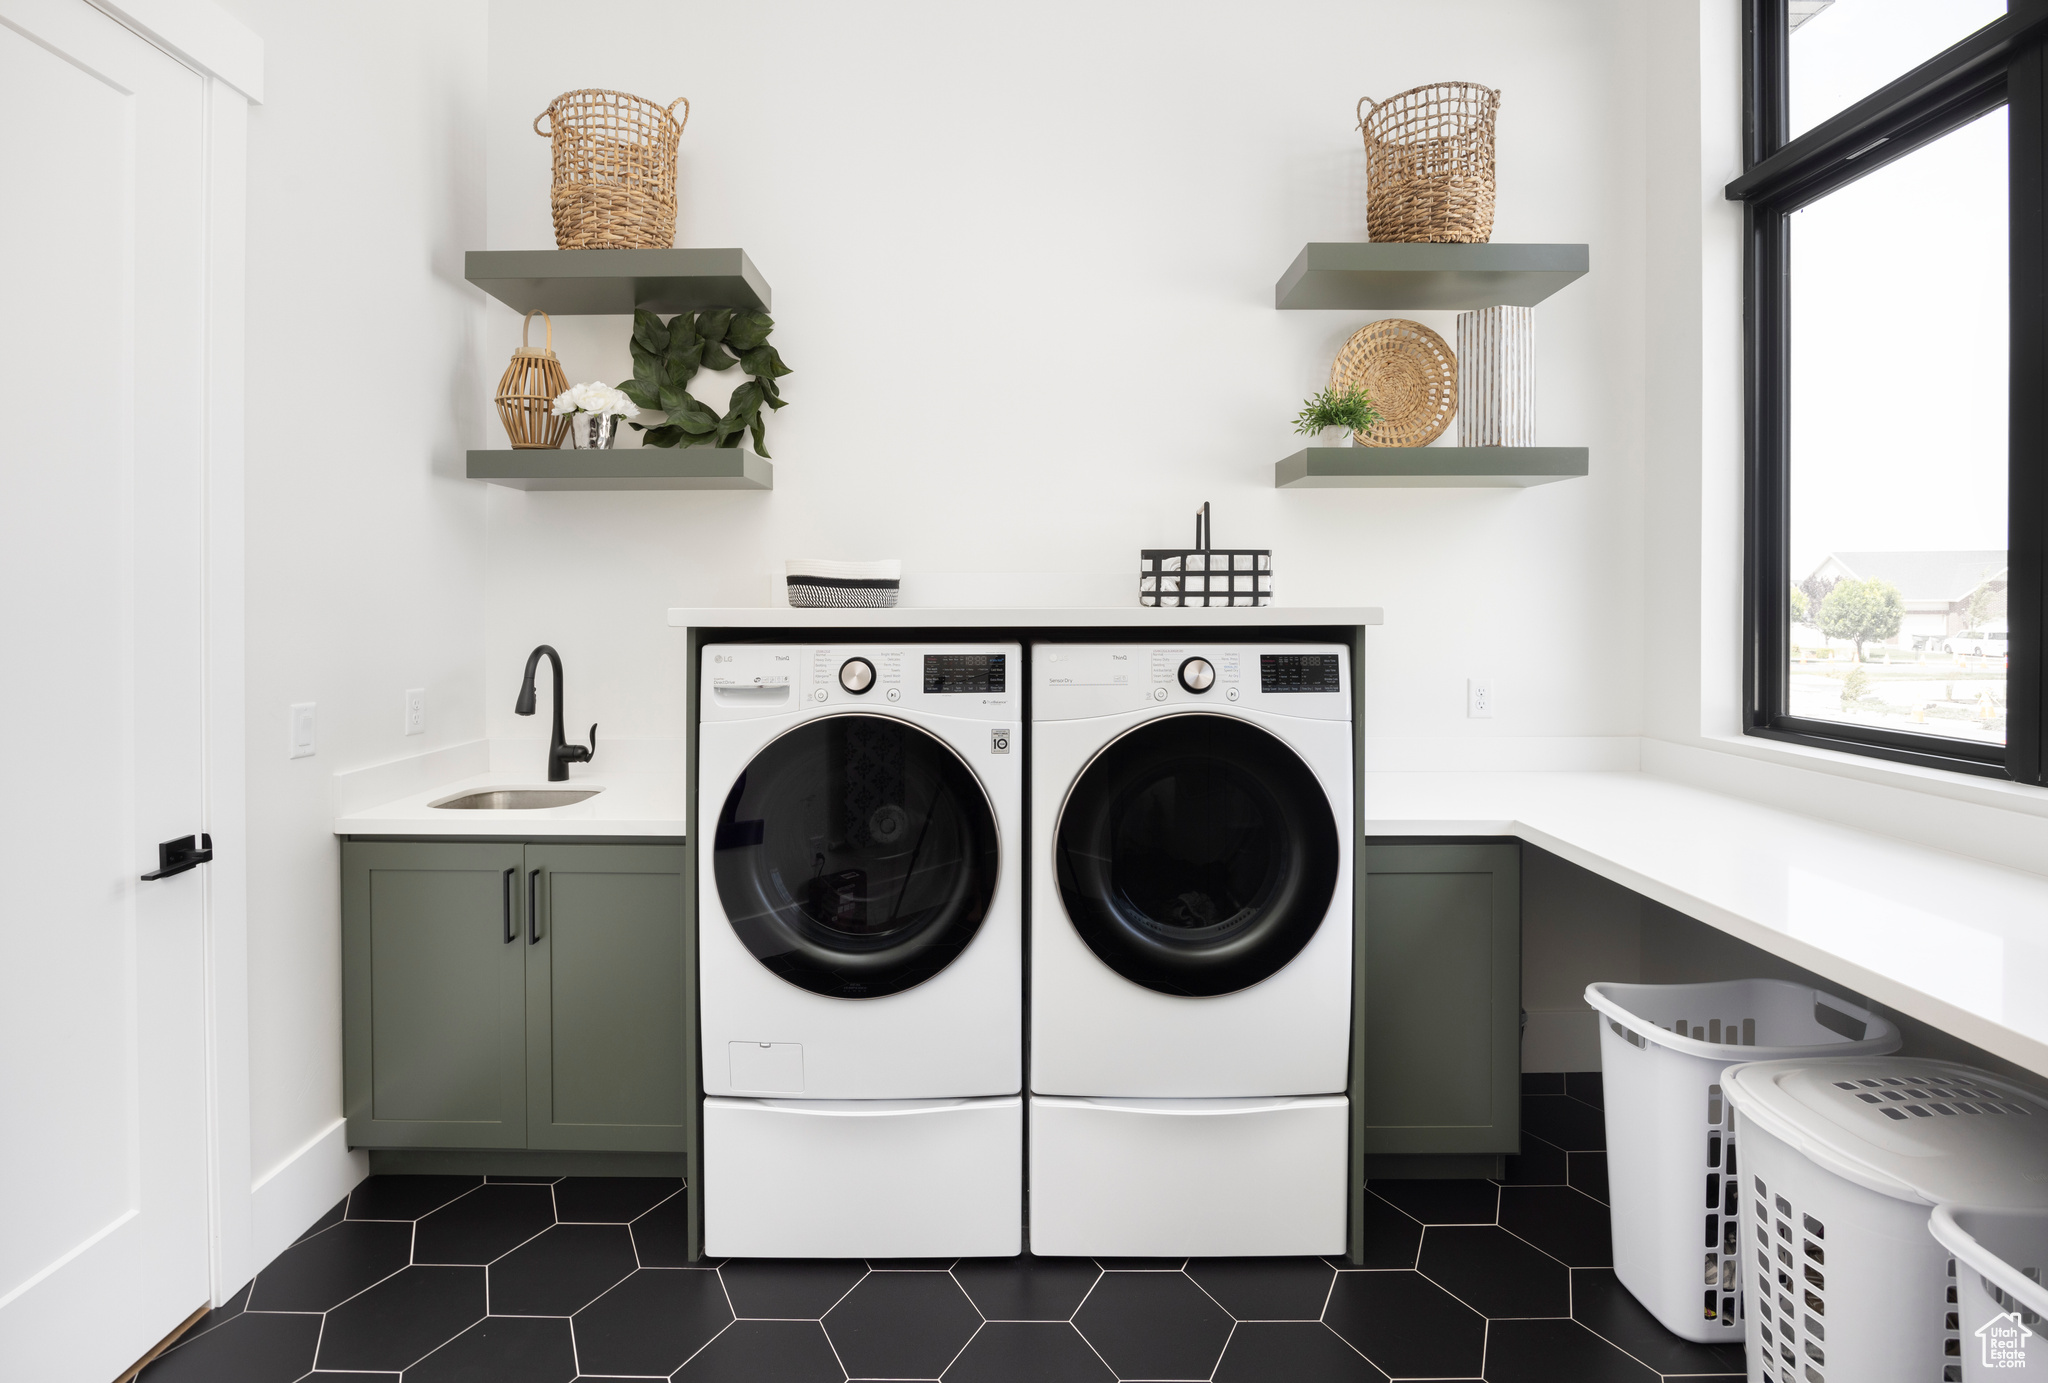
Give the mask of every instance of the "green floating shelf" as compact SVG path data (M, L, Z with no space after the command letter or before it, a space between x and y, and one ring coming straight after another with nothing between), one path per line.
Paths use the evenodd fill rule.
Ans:
M533 449L503 450L472 450L467 453L467 476L472 479L529 491L769 490L773 489L773 463L745 448L636 448L620 450Z
M465 258L465 279L518 312L544 311L554 315L629 314L640 308L666 313L710 307L770 309L771 289L742 249L629 249L529 251L468 251Z
M1307 244L1275 286L1276 309L1419 310L1469 310L1499 305L1533 307L1589 271L1589 246L1582 244L1478 244L1315 242Z
M1522 488L1586 476L1589 472L1589 449L1564 447L1427 447L1393 448L1342 446L1305 448L1275 464L1275 488Z

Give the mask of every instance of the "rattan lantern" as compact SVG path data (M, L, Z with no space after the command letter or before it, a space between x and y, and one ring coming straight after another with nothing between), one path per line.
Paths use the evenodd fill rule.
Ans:
M528 312L522 326L522 339L498 385L495 402L513 449L552 449L560 447L570 427L568 418L552 414L553 400L569 387L563 368L552 349L552 323L546 312ZM533 349L527 341L532 316L541 315L546 329L545 346Z

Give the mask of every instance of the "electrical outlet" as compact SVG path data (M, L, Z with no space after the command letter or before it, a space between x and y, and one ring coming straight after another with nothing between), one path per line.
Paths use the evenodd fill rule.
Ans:
M316 703L297 703L290 706L289 725L289 758L312 757L316 752Z
M404 696L404 726L403 733L408 736L422 734L425 728L424 688L406 689Z
M1468 718L1493 718L1493 698L1490 679L1468 679Z

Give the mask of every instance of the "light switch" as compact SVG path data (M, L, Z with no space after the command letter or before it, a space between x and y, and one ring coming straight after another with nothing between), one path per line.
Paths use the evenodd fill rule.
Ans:
M295 703L290 708L289 726L290 736L289 757L296 759L313 756L316 752L316 723L315 719L316 703Z
M404 726L403 733L408 736L422 734L425 727L424 688L406 689L404 696Z

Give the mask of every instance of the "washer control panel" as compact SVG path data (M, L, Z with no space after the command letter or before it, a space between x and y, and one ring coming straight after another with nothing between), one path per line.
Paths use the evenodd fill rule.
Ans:
M741 719L803 711L815 713L855 709L918 711L1014 725L1021 701L1013 671L1022 666L1022 649L1016 644L961 644L945 645L872 645L796 646L760 644L708 644L702 652L700 714L705 721Z
M1183 644L1171 645L1039 644L1031 652L1035 720L1078 719L1139 709L1174 710L1204 706L1216 708L1256 708L1278 714L1319 719L1351 718L1351 673L1347 646L1330 644Z

